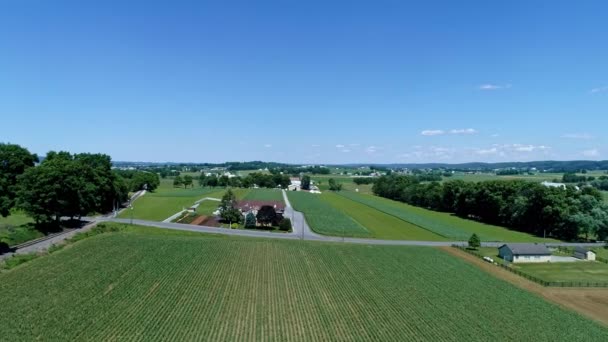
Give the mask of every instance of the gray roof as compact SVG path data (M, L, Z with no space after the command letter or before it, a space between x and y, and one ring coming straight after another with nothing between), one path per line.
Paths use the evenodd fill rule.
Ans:
M509 243L501 246L500 248L505 246L511 250L514 255L551 255L550 251L547 249L545 245L533 243Z
M574 249L575 252L583 253L587 253L589 250L587 248L580 246L576 246Z

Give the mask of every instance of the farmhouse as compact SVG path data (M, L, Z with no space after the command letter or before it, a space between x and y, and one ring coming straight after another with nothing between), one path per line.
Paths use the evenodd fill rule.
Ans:
M291 177L290 180L290 185L288 186L288 190L293 191L297 191L301 190L301 181L299 178L295 177Z
M516 263L521 262L547 262L551 261L551 254L545 245L528 243L508 243L510 244L505 244L499 247L499 256L505 260Z
M262 206L271 206L275 209L277 216L281 219L284 213L285 207L284 203L279 201L272 201L250 200L243 200L237 202L236 207L243 215L247 215L250 212L257 216L257 213Z
M596 255L595 252L589 250L583 247L577 246L574 250L574 257L579 259L586 260L591 260L591 261L595 260Z
M549 187L565 189L567 187L565 183L559 183L546 181L544 181L540 183L545 187ZM576 190L580 190L578 186L574 186L574 187Z

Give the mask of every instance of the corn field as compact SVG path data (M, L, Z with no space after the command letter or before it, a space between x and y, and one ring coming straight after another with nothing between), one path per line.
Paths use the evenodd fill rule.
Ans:
M381 341L489 341L493 340L536 341L608 340L608 330L594 323L490 276L462 261L433 248L417 247L375 246L247 239L150 234L139 232L103 234L84 240L51 255L40 258L0 275L1 340L10 341L30 340L57 341L81 340L130 341L187 341L198 340L221 341L318 341L341 340Z

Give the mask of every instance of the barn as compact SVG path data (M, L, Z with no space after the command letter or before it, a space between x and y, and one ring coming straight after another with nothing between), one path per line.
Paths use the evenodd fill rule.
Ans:
M524 263L522 262L533 263L547 262L551 261L551 254L545 245L533 243L508 243L499 247L499 256L505 260L515 263Z
M574 248L574 257L579 259L586 260L595 260L596 255L595 252L589 250L583 247L578 246Z

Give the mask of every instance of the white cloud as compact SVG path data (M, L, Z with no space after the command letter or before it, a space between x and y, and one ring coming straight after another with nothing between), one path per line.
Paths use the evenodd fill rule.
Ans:
M343 154L344 153L348 153L352 151L349 149L342 149Z
M377 147L373 146L370 146L365 149L365 151L366 153L371 154L375 153L377 151Z
M504 146L518 152L531 152L541 150L545 150L549 149L549 147L542 145L537 146L533 145L511 144L513 145L506 145Z
M265 144L264 147L267 148L268 148L272 147L272 144Z
M479 149L475 151L476 154L483 155L491 155L499 153L498 148L494 147L491 148L487 149Z
M586 157L598 157L600 153L599 152L597 149L590 149L582 152L582 154Z
M479 90L496 90L507 89L511 88L511 84L500 85L496 84L484 84L479 86Z
M446 133L442 130L423 130L421 133L421 135L427 136L431 136L442 135Z
M607 92L608 90L608 86L602 86L604 87L599 87L591 89L590 93L594 93Z
M334 147L339 148L344 148L345 146L341 144L338 144Z
M562 138L571 139L589 140L594 139L594 136L591 135L587 133L569 133L561 136Z
M467 128L465 129L454 129L450 130L450 133L453 134L461 134L465 135L474 134L478 133L478 131L472 128Z

